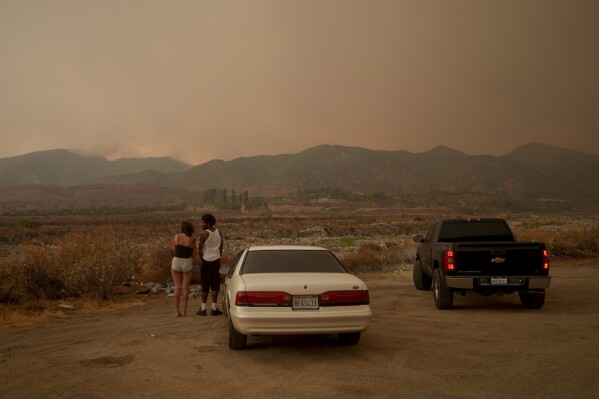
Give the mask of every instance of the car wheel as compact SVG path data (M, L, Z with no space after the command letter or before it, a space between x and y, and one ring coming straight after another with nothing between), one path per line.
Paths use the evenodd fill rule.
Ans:
M433 275L433 286L434 300L435 304L438 309L451 309L453 305L453 291L449 288L445 286L440 273L439 269L435 269Z
M230 349L235 350L242 350L246 348L247 344L247 335L242 334L237 331L234 326L230 318L229 319L229 345Z
M545 291L544 290L540 291L519 291L519 295L521 302L523 306L529 309L539 309L543 307L545 299Z
M352 333L339 333L338 335L338 339L341 344L348 345L354 345L358 343L360 339L361 333L359 332L354 332Z
M432 283L432 279L427 275L423 272L420 261L418 260L414 263L413 272L413 278L414 286L419 290L430 290Z

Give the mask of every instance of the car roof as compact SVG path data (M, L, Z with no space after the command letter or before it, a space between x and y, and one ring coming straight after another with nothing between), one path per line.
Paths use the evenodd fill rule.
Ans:
M278 250L311 251L329 251L324 247L315 246L291 245L267 245L263 246L252 246L248 248L248 251L263 251Z

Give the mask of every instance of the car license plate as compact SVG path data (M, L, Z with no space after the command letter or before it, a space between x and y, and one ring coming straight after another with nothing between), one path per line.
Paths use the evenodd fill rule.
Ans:
M508 284L508 280L507 277L491 277L490 281L491 283L491 285L506 285Z
M299 296L293 296L293 300L292 307L294 309L318 309L319 305L318 304L318 296L314 295L303 295Z

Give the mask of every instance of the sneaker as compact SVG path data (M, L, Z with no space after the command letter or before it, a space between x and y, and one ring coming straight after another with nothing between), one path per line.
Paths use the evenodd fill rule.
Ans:
M207 316L207 313L205 309L203 310L198 310L196 313L197 315L202 316Z
M211 310L211 316L216 316L224 314L218 309L214 310Z

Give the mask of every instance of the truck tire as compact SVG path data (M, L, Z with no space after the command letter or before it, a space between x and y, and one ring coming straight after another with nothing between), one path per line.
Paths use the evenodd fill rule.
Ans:
M247 342L247 335L242 334L237 331L234 326L230 318L229 319L229 345L230 349L235 350L242 350L246 348Z
M450 288L446 287L441 276L439 269L435 269L433 275L433 287L434 301L437 308L443 310L447 309L451 309L453 305L453 292Z
M539 309L543 307L545 299L545 290L538 291L519 291L519 295L521 302L523 306L529 309Z
M415 288L419 290L430 290L432 283L432 278L427 275L423 272L420 261L416 260L413 269L413 280Z

